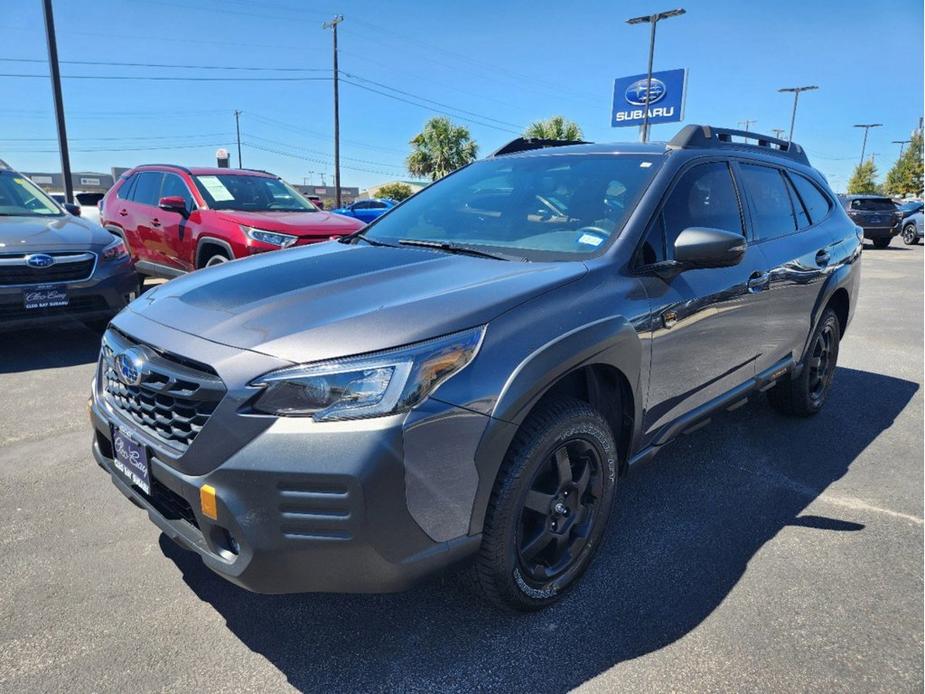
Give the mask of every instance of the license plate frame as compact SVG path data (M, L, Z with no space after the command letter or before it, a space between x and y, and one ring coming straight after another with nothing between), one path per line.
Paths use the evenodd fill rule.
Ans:
M116 426L112 426L113 461L116 469L126 481L142 490L145 494L150 495L151 489L150 463L146 446L138 442L127 433Z
M26 311L60 307L65 307L69 305L69 296L66 285L46 284L33 285L22 289L23 306Z

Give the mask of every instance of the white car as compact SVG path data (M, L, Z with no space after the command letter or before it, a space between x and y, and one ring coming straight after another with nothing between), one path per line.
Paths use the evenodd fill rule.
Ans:
M80 216L98 224L100 223L100 213L99 204L105 194L96 192L75 192L74 196L80 208ZM65 194L54 193L50 196L57 202L63 205L65 201Z

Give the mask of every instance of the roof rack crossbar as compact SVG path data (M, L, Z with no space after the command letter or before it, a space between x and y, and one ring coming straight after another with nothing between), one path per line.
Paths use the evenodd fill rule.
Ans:
M729 146L759 149L766 153L783 156L805 165L810 165L809 161L804 149L797 143L753 132L724 128L690 124L681 129L667 145L674 149L699 148L720 148ZM742 137L747 142L735 142L732 137Z
M573 145L589 144L591 143L579 140L575 141L566 140L535 138L529 138L519 137L507 143L490 155L492 157L496 157L519 152L545 148Z

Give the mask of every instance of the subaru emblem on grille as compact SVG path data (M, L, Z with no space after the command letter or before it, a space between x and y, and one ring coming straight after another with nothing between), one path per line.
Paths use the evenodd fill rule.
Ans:
M114 369L119 380L128 385L132 385L137 386L142 382L144 366L147 360L145 354L139 349L133 347L126 350L115 357L114 362Z
M36 268L45 268L49 267L55 263L55 259L52 255L38 253L40 254L30 254L25 257L25 262L28 266Z

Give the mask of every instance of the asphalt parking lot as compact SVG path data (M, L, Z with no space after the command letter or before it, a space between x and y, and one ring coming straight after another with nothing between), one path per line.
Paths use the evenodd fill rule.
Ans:
M456 691L483 690L768 691L923 691L923 246L908 248L896 241L888 251L865 250L860 304L842 347L834 389L824 412L809 421L777 416L761 397L673 445L652 463L622 482L608 543L578 589L550 611L530 616L504 616L483 605L456 575L444 575L408 593L388 596L257 596L236 588L207 571L196 556L177 548L114 488L91 458L85 403L100 336L80 327L0 336L0 691L281 691Z

